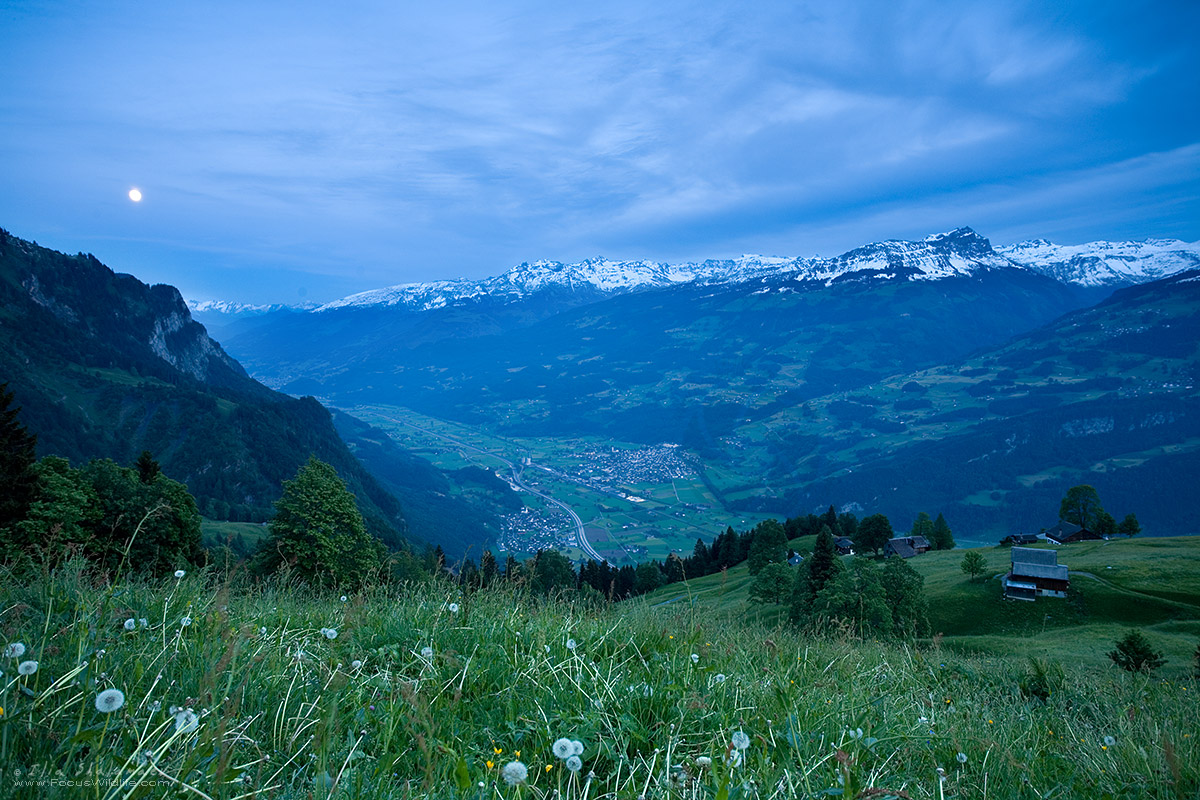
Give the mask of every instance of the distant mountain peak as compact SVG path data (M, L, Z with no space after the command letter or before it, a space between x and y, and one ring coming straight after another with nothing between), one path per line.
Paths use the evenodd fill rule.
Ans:
M1127 286L1168 277L1200 266L1200 242L1189 243L1170 239L1154 239L1120 242L1099 241L1076 245L1056 245L1042 238L997 248L997 252L1018 265L1064 283L1088 286Z

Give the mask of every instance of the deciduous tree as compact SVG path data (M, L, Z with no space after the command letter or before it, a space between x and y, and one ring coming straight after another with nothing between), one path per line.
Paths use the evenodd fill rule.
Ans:
M973 550L968 550L965 554L960 564L961 570L965 573L969 575L972 581L987 570L987 566L985 557L977 551Z
M858 537L854 542L863 550L869 549L874 551L876 556L894 535L892 527L887 517L882 514L874 514L863 519L858 527Z
M318 585L345 586L360 584L382 565L384 553L382 544L368 534L354 498L333 467L311 456L293 479L283 483L283 496L275 503L276 513L270 524L271 534L266 553L268 563L287 564L302 579Z
M1059 516L1061 520L1089 530L1094 530L1099 513L1103 510L1097 490L1089 485L1078 485L1069 489L1060 504Z

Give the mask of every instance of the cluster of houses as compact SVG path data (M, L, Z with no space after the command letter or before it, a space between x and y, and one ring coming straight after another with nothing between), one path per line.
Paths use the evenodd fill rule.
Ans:
M1089 540L1103 540L1102 536L1088 529L1065 522L1059 523L1036 534L1016 534L1006 537L1000 544L1011 545L1011 567L1002 580L1004 596L1010 599L1033 601L1038 597L1050 597L1065 598L1069 587L1068 566L1058 563L1057 551L1023 546L1046 542L1062 545ZM885 557L897 556L907 559L931 550L931 543L922 535L892 538L883 549Z
M1050 542L1060 545L1092 540L1104 540L1103 536L1084 527L1061 521L1054 526L1035 534L1016 534L1006 537L1000 544L1012 545L1010 570L1002 580L1004 596L1009 599L1033 601L1038 597L1066 597L1069 586L1068 566L1058 563L1058 551L1022 546L1045 542Z

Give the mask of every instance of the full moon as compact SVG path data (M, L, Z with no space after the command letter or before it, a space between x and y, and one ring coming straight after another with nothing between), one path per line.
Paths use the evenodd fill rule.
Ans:
M131 188L128 193L130 200L134 202L140 202L142 199L142 194L140 190L136 188Z

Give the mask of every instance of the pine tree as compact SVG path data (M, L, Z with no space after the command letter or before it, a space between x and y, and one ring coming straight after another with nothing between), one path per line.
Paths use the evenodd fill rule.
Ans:
M776 519L768 519L758 524L755 528L747 559L748 568L751 575L755 575L767 564L786 561L787 541L783 526Z
M490 550L485 550L481 558L480 566L481 582L484 587L492 585L496 580L498 573L498 566L495 557Z
M27 512L36 488L36 478L32 469L36 459L36 436L30 434L17 418L21 407L13 407L14 394L8 390L8 384L4 383L0 385L0 488L0 536L7 527L24 518Z
M160 466L149 451L143 450L136 463L140 482L144 484L150 484L156 479L161 472Z
M956 545L951 529L945 519L943 514L939 513L933 525L933 541L934 549L941 550L945 550L954 549Z
M1116 642L1116 649L1107 654L1109 658L1121 668L1131 672L1136 671L1150 672L1164 665L1166 662L1161 653L1153 648L1148 639L1139 630L1130 630L1124 637Z
M920 536L929 541L933 549L942 549L937 546L934 523L928 513L922 511L918 515L911 528L909 535L915 537Z

